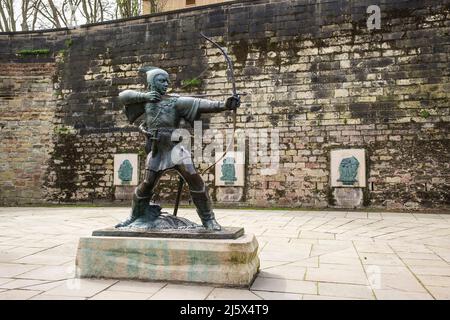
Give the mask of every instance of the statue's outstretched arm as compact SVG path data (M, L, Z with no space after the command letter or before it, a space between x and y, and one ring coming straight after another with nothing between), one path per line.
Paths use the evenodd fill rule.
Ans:
M139 103L148 101L148 93L144 92L140 92L132 90L125 90L119 94L119 101L125 105Z
M196 113L216 113L221 112L227 110L225 103L219 101L215 101L204 99L188 97L180 97L177 101L177 108L180 110L196 109L195 110Z
M225 103L223 102L197 98L189 97L179 97L176 102L176 107L179 115L184 118L190 122L192 122L198 119L202 113L217 113L228 110L235 110L240 104L240 98L232 96L227 99Z

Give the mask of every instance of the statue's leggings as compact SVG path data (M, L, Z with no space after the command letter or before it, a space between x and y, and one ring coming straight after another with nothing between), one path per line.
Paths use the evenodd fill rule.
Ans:
M214 219L214 214L212 210L212 204L205 184L202 178L192 165L179 165L172 168L178 172L188 185L189 187L192 199L197 209L197 211L202 221ZM145 179L136 189L136 195L140 198L148 198L150 201L155 189L158 184L159 180L165 171L158 172L147 169Z

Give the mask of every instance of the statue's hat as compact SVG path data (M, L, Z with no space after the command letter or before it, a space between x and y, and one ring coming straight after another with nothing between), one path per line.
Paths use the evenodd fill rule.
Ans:
M139 72L145 72L146 74L146 76L147 82L149 86L153 86L154 84L154 79L156 76L161 74L166 76L168 79L169 75L165 70L164 70L160 68L151 66L144 66L139 69Z

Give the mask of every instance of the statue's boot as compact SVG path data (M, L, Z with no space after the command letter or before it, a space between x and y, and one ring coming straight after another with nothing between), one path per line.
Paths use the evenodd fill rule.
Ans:
M149 202L152 196L153 195L141 196L140 197L139 193L138 189L136 189L133 196L132 205L132 209L129 217L124 221L120 223L115 226L117 228L121 227L125 227L129 225L135 221L140 217L144 215L146 210L149 205Z
M212 204L208 193L205 186L204 191L191 191L191 196L194 203L197 209L197 212L201 220L203 225L206 229L216 231L220 231L221 227L215 219L215 215L212 209Z

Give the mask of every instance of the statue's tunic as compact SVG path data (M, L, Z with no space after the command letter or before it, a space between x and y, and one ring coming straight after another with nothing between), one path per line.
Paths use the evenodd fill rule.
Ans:
M145 107L145 123L148 131L152 133L153 145L152 150L148 155L146 161L146 169L158 172L167 170L173 168L178 165L184 165L188 171L194 173L195 170L190 151L185 148L179 141L172 141L172 133L179 128L180 122L183 119L192 125L194 121L198 119L201 113L219 112L225 110L223 103L209 100L189 97L169 96L164 96L160 102L151 102L145 101L144 94L135 91L127 90L120 94L120 99L122 103L126 105L130 104L143 103ZM173 138L178 138L179 134L175 134Z

